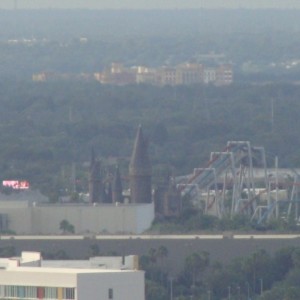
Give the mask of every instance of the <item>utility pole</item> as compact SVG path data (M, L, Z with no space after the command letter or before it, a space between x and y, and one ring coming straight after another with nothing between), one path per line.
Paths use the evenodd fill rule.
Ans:
M74 161L71 166L71 191L75 193L76 191L76 165Z
M170 300L173 300L173 279L174 278L170 277Z
M246 282L247 292L247 300L251 299L250 298L250 286L248 281Z
M276 182L275 180L276 188L276 197L275 201L276 207L275 205L276 211L275 209L276 215L276 219L280 218L279 217L279 212L278 195L278 156L276 156L275 159L275 173L276 179L275 177Z
M271 132L274 133L274 98L271 98Z
M231 286L228 286L228 300L232 299L231 298Z
M260 295L264 294L263 293L263 278L260 278Z

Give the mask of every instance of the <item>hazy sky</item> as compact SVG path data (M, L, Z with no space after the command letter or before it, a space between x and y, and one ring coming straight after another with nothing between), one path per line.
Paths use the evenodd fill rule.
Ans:
M18 8L23 8L27 9L36 8L79 8L102 9L112 8L113 9L123 8L134 9L151 9L155 8L159 9L168 8L176 9L185 8L202 8L200 7L211 8L223 7L230 8L300 8L300 0L0 0L0 9L10 9L14 7L14 3L16 2Z

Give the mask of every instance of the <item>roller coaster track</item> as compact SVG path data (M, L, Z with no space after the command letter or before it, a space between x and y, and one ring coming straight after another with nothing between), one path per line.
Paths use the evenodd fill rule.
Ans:
M212 168L212 165L218 160L218 156L215 156L215 157L211 159L208 161L203 169L199 169L189 178L188 178L187 182L184 183L179 186L179 191L185 194L185 191L188 189L192 190L191 189L193 188L189 185L196 184L203 186L202 181L206 180L207 176L207 174L205 174L205 170ZM228 146L225 148L224 148L222 152L226 152L231 148Z
M254 201L258 199L261 195L268 192L268 189L264 189L262 190L256 195L251 198L250 201L246 202L244 206L242 207L241 212L243 212L252 205Z
M220 176L224 171L234 166L240 162L244 156L241 154L245 152L245 146L247 142L228 142L227 146L223 150L222 152L212 152L211 158L207 163L204 168L196 169L193 175L188 178L186 182L179 184L179 191L184 195L191 193L195 189L196 185L199 189L203 189L211 187L214 183L216 178Z
M300 221L299 213L300 201L299 197L300 191L300 174L294 169L290 169L293 173L294 182L285 182L285 187L292 187L290 199L278 199L278 175L276 170L276 184L276 200L271 195L271 183L270 176L274 176L267 172L265 149L262 147L251 147L250 142L242 141L230 141L227 145L221 152L212 152L209 160L204 167L195 169L193 174L176 178L178 189L182 195L189 195L195 205L201 205L200 199L205 200L205 211L220 216L224 213L229 213L228 199L225 195L225 191L232 191L231 215L238 213L252 215L251 221L256 219L258 226L270 217L274 212L276 219L285 216L289 217L291 213L293 204L295 208L295 220ZM265 188L256 193L253 169L253 159L261 164L264 171L264 180ZM260 205L262 202L261 195L267 193L267 205ZM275 169L278 170L278 159L275 163ZM244 191L247 193L247 197L242 196ZM227 175L229 175L229 181L227 181ZM219 183L223 183L221 189ZM287 210L284 206L289 205ZM207 193L207 198L204 194Z

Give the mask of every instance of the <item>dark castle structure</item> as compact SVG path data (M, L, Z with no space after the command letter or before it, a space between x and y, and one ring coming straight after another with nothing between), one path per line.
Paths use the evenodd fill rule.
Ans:
M123 194L123 190L121 178L119 170L119 168L117 165L115 172L112 184L112 202L115 203L123 203L124 201Z
M96 160L93 148L92 150L91 159L89 177L89 195L90 199L89 199L91 203L103 203L105 202L104 195L104 189L102 176L101 167L101 162L97 160Z
M150 162L147 151L147 142L143 135L142 128L143 127L139 126L135 141L132 155L131 160L129 166L129 183L131 198L131 203L151 203L152 201L151 182L152 170Z
M130 189L129 203L150 203L154 200L155 208L155 212L157 216L175 216L179 214L181 210L181 199L180 194L177 190L175 185L169 180L162 186L156 188L152 195L152 186L151 181L152 173L152 169L148 153L148 143L143 134L142 127L139 126L135 140L132 154L129 166L129 191ZM95 157L94 151L92 149L89 182L89 201L92 203L124 203L123 187L119 168L116 167L113 175L109 174L105 174L101 168L101 163Z
M169 178L166 184L162 184L154 189L153 199L155 206L155 215L158 217L175 217L179 215L182 209L182 205L180 192L176 187L176 185L172 182L171 178Z

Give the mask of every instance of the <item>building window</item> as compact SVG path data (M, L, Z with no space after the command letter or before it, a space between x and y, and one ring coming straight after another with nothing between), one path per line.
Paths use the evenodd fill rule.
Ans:
M67 299L75 299L75 289L73 288L65 288L65 293L64 298Z
M58 297L58 289L54 287L45 287L45 292L44 299L57 299Z
M0 285L0 299L25 299L23 300L30 299L49 299L51 300L56 299L75 300L75 288L47 287L20 286ZM108 299L113 299L112 297Z
M108 299L113 299L113 289L111 288L109 288L108 293Z

